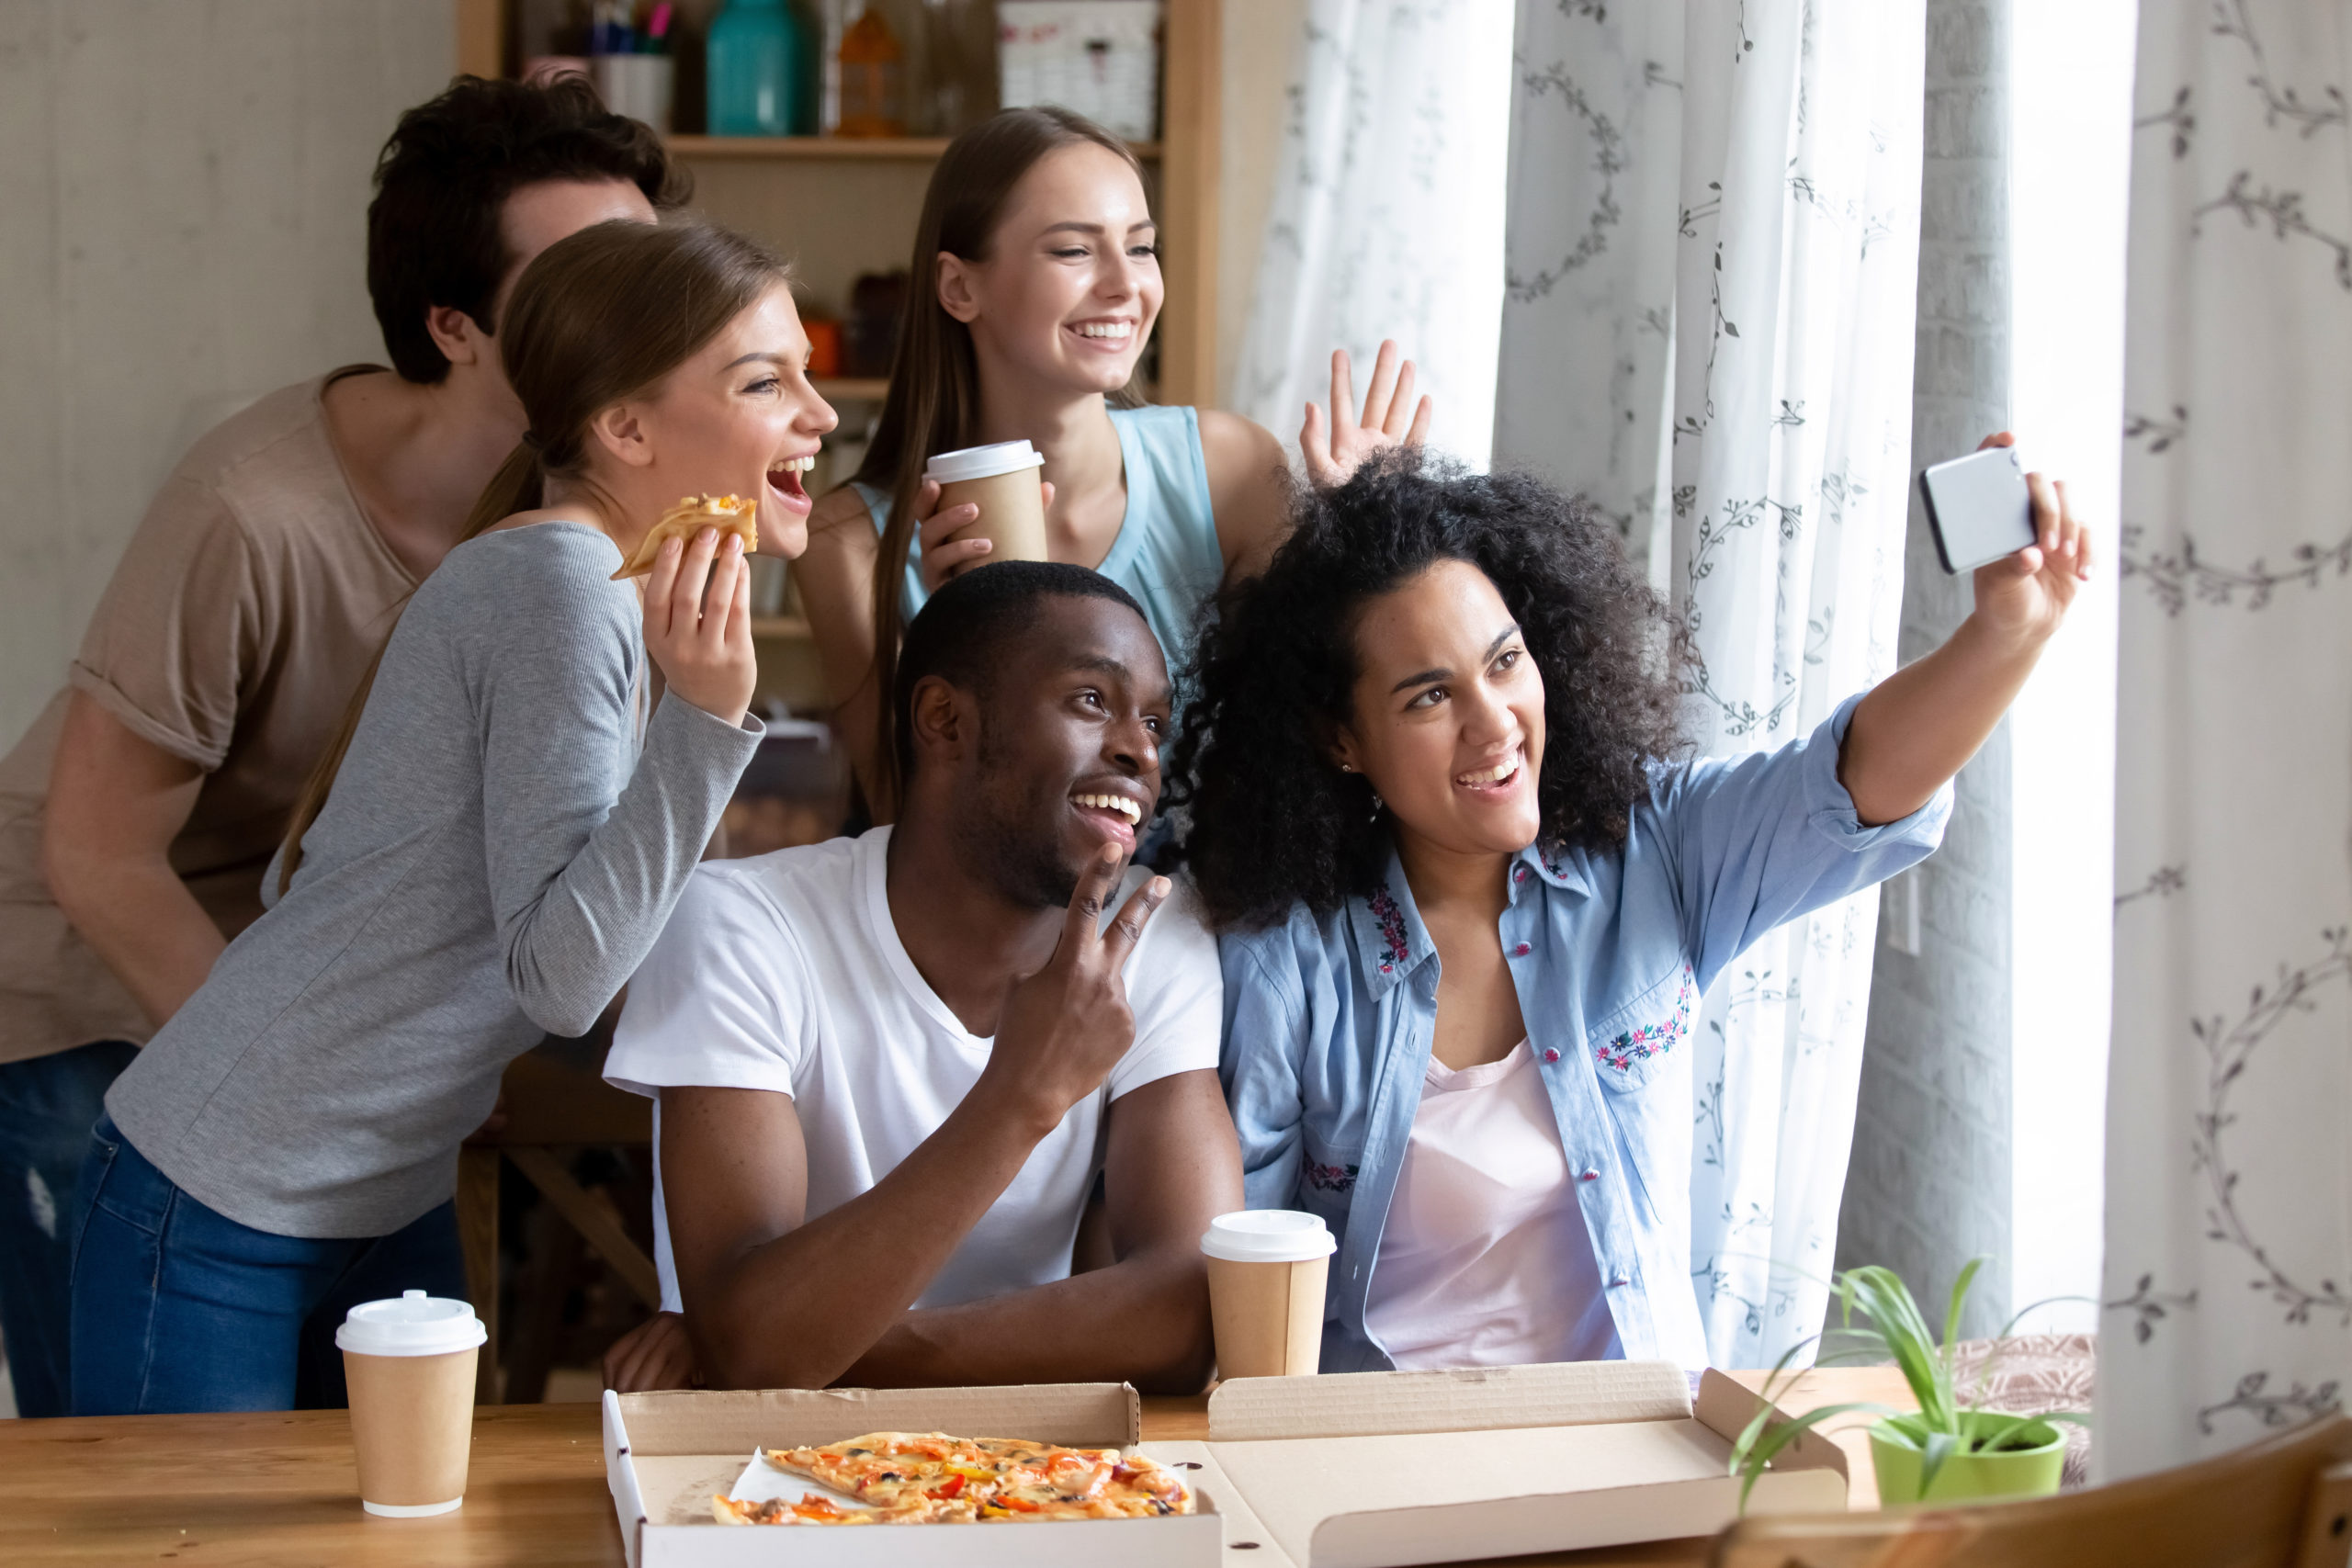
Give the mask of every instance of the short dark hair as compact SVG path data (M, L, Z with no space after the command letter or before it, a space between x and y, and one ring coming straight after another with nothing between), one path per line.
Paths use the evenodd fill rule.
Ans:
M1186 854L1207 910L1218 929L1272 925L1300 901L1320 915L1381 885L1391 842L1385 818L1363 774L1343 773L1328 751L1337 728L1350 719L1359 667L1355 631L1364 605L1449 558L1478 568L1515 618L1544 682L1545 746L1538 777L1539 841L1548 850L1622 844L1633 806L1650 790L1652 765L1682 750L1679 632L1643 574L1625 559L1614 528L1583 505L1524 473L1479 474L1407 448L1367 462L1336 490L1298 491L1293 502L1294 528L1260 577L1227 590L1204 625L1186 689L1193 694L1169 772L1170 802L1192 813Z
M378 158L368 217L368 287L394 370L411 383L438 384L449 367L426 328L425 314L432 306L455 307L494 333L493 307L499 285L511 264L500 221L505 201L519 187L547 181L622 180L636 186L658 209L678 207L691 192L691 177L672 164L657 134L648 125L607 111L587 82L571 75L544 85L459 75L442 95L404 113Z
M893 696L895 761L902 787L914 774L911 708L915 685L933 674L985 697L990 694L1009 646L1021 635L1035 628L1037 603L1047 598L1098 598L1121 604L1149 623L1139 603L1117 583L1089 569L1067 563L1003 560L966 570L935 591L909 626L897 661Z

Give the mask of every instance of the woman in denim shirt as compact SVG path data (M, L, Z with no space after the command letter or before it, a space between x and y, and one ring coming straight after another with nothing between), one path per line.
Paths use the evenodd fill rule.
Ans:
M1297 527L1261 578L1232 592L1200 647L1197 710L1174 773L1192 781L1190 861L1222 941L1227 991L1223 1076L1242 1145L1249 1203L1316 1212L1338 1236L1322 1348L1325 1372L1623 1356L1704 1365L1705 1347L1689 1269L1688 1178L1692 1102L1687 1040L1698 998L1743 949L1773 926L1886 878L1933 852L1950 809L1949 782L2002 716L2090 570L2089 542L2056 487L2032 478L2039 543L1975 574L1975 612L1942 648L1841 705L1809 737L1767 753L1677 763L1678 668L1662 609L1604 523L1526 477L1468 475L1403 454L1368 468L1338 490L1299 497Z

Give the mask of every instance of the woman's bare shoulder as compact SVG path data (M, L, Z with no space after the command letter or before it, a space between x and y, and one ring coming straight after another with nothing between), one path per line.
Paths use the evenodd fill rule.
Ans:
M1278 439L1267 429L1248 417L1224 410L1203 408L1196 410L1204 456L1214 488L1221 481L1264 482L1287 470L1287 458Z
M1260 570L1286 529L1291 480L1286 453L1272 434L1252 420L1226 411L1203 409L1197 411L1203 455L1221 549L1226 560L1228 579L1251 575Z

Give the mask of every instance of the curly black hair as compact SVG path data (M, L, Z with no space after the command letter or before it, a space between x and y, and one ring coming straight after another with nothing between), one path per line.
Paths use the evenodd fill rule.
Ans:
M1679 637L1659 598L1624 557L1614 530L1577 502L1523 473L1478 474L1405 449L1366 464L1340 488L1295 494L1291 532L1261 576L1229 588L1205 615L1187 685L1192 697L1170 769L1174 794L1192 817L1184 851L1211 919L1219 929L1264 927L1285 917L1295 900L1322 914L1380 884L1390 841L1364 778L1340 772L1328 750L1338 726L1349 718L1358 670L1353 629L1364 606L1445 558L1476 565L1493 582L1516 619L1544 682L1546 739L1539 780L1540 842L1550 848L1622 843L1631 806L1648 792L1650 764L1681 751Z

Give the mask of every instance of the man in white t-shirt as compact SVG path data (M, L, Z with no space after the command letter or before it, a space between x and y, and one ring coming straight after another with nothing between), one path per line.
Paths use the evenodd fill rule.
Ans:
M1184 890L1127 863L1156 805L1171 692L1161 649L1134 600L1105 578L1074 566L1008 561L967 572L935 592L907 631L892 694L905 803L895 828L699 870L629 992L605 1075L620 1087L658 1098L658 1266L705 1381L719 1386L910 1385L1125 1380L1154 1392L1196 1392L1213 1361L1201 1237L1211 1217L1243 1206L1236 1140L1216 1075L1223 1006L1217 952ZM660 1353L675 1318L638 1336L607 1373L616 1387L678 1382L684 1360ZM1098 1173L1107 1238L1080 1240Z

